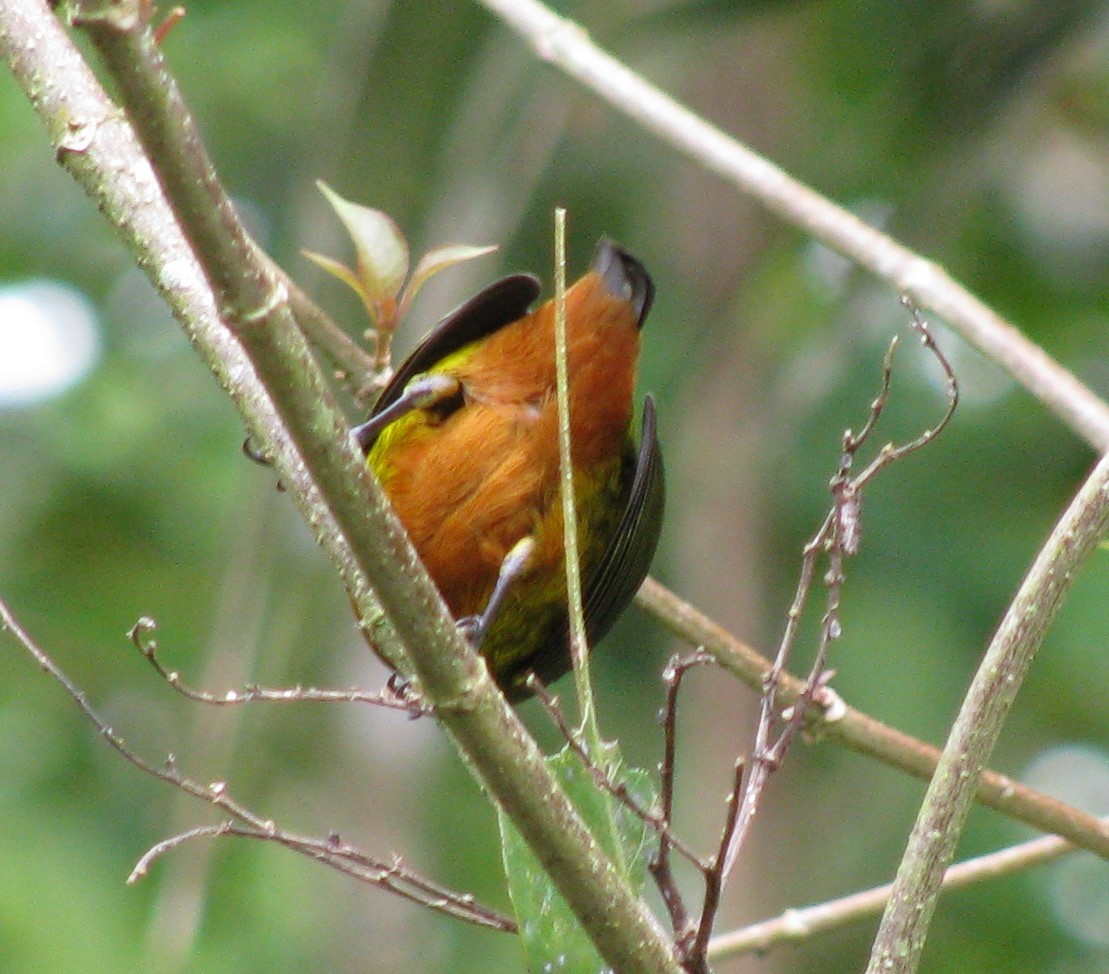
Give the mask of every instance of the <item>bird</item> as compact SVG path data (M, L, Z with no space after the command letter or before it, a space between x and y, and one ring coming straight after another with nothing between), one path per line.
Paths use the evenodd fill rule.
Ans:
M513 274L494 282L442 320L397 368L366 420L352 432L449 609L511 703L532 696L531 674L546 686L571 669L556 387L554 299L530 311L542 288L534 274ZM654 400L646 396L638 445L631 430L641 329L653 301L655 286L641 263L609 238L601 239L586 273L565 291L572 463L586 633L590 647L601 640L630 602L646 576L659 540L666 498Z

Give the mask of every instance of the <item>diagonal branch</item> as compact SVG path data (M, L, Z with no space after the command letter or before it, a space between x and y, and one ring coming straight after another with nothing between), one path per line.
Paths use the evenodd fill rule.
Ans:
M1109 528L1109 452L1098 463L1060 519L1030 569L986 651L950 733L912 831L872 951L867 974L913 974L917 969L944 873L953 858L979 780L1030 665L1078 570Z
M184 329L186 335L253 431L278 431L282 428L271 397L258 381L253 365L231 333L220 324L215 301L193 252L168 205L131 128L42 0L0 0L0 56L6 61L49 132L58 163L82 186L109 220ZM372 594L332 513L321 503L319 489L287 437L276 435L266 437L290 494L326 549L341 566L341 574L355 602L368 605ZM383 655L398 662L403 654L391 625L376 606L364 617L381 620L374 634Z
M313 859L358 880L379 887L440 912L489 928L514 932L515 923L495 911L476 902L472 895L449 889L413 873L396 858L386 861L367 856L332 834L323 840L290 832L254 812L230 795L224 781L204 784L183 774L172 756L160 768L133 750L90 704L85 693L67 676L55 660L30 637L13 615L5 602L0 598L0 632L8 631L46 673L59 684L106 743L135 768L227 813L231 818L219 825L194 828L156 844L142 856L127 879L130 885L142 878L156 858L194 838L233 835L277 843L290 850Z
M800 941L880 914L891 896L892 883L812 906L787 910L778 917L715 937L709 944L710 959L720 960L746 953L763 952L779 943ZM1073 845L1056 836L1046 836L956 864L945 872L942 889L945 893L965 888L980 882L1001 877L1054 861L1077 850Z
M203 291L200 274L219 289L200 321L189 321L190 337L233 389L237 401L252 400L244 413L274 454L276 467L337 566L374 637L395 634L383 653L417 676L424 693L476 775L513 820L610 965L620 971L677 971L670 945L647 908L632 895L542 761L542 755L490 679L482 661L460 636L377 484L365 466L287 304L282 283L242 232L228 223L234 210L212 205L211 166L153 39L135 16L136 3L91 4L89 30L125 100L128 115L153 158L146 160L42 0L0 0L0 52L22 70L16 71L66 156L83 155L83 165L74 167L91 195L137 214L153 208L168 229L177 225L149 177L153 163L186 237L179 264L168 268L158 236L145 238L142 265L161 285L173 273L186 275L195 291ZM97 118L112 121L111 135L128 147L131 165L101 168L88 154L105 152L102 129L85 127L90 101ZM81 74L85 105L68 105L68 77L58 77L59 59L71 74ZM371 597L366 580L370 579L387 615ZM78 143L71 134L74 124L83 135ZM198 241L211 241L211 251L201 250ZM145 181L139 194L133 175Z
M579 25L558 15L537 0L479 0L482 4L528 40L539 58L553 64L664 141L794 225L852 259L939 316L964 337L1001 366L1100 453L1109 452L1109 405L1013 326L949 276L940 266L922 257L798 181L652 85L596 45Z
M144 616L139 619L128 632L129 639L155 671L176 693L193 702L215 707L236 707L257 702L278 703L320 702L333 703L363 703L406 712L412 717L429 715L430 711L423 707L417 699L408 699L402 694L387 688L381 691L367 691L355 686L340 690L300 686L268 689L251 683L240 688L214 692L194 687L185 682L177 670L167 668L160 658L155 634L157 626L154 620Z

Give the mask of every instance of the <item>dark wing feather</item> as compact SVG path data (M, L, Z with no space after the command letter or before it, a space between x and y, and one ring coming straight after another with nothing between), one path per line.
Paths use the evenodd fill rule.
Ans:
M530 306L540 293L540 283L533 274L515 274L494 282L448 315L424 338L398 368L375 405L370 415L375 416L399 398L408 382L417 374L428 371L444 358L470 343L493 333L527 314ZM371 443L363 447L368 451Z
M644 406L642 435L635 461L631 490L617 530L596 570L584 582L584 611L589 644L594 645L604 637L631 600L646 576L659 539L665 498L662 457L658 441L654 402L647 396ZM552 621L541 649L533 657L520 661L519 668L501 673L499 681L510 702L519 702L532 694L523 681L531 671L545 684L553 682L570 669L567 614L563 613Z
M644 405L641 439L631 491L619 526L598 568L585 583L584 608L589 642L594 645L603 638L633 598L647 574L660 537L665 499L664 473L653 398L647 396Z

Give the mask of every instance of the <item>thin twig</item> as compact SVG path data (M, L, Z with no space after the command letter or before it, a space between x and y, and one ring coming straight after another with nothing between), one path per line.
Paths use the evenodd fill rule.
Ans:
M742 811L740 796L745 794L745 782L748 777L748 770L743 759L736 759L733 769L733 785L726 802L726 814L721 836L719 851L705 873L705 893L700 916L697 923L696 935L685 957L685 965L692 974L709 974L707 949L719 908L728 872L722 865L731 848L732 840L739 827L738 819Z
M864 480L850 476L857 454L875 432L890 395L896 338L890 345L884 359L880 389L871 404L865 424L857 435L849 429L843 435L840 465L830 484L834 505L814 537L804 547L798 586L787 616L787 623L775 659L763 678L759 718L749 766L738 760L717 855L705 875L705 895L695 937L682 958L685 967L696 974L708 971L707 949L724 887L730 877L760 804L770 775L780 767L787 752L808 719L809 708L820 692L825 691L831 675L826 669L830 644L842 635L839 618L845 558L856 553L861 529L861 492ZM827 594L816 650L807 678L799 688L790 712L782 714L786 723L779 729L778 689L787 667L821 553L829 562L823 578ZM885 458L881 466L868 468L868 479L883 467L925 445L946 426L957 401L957 384L948 364L929 336L927 346L942 363L951 390L948 410L940 422L904 447L884 446L878 455ZM915 326L927 337L927 329L919 315L914 317Z
M939 749L863 713L827 692L819 694L807 717L812 738L830 741L926 781L933 776L940 756ZM653 578L647 578L637 596L637 602L680 639L711 654L721 666L751 689L760 692L763 679L773 662L721 626ZM1109 859L1109 825L1090 814L1029 787L1005 775L989 770L983 772L976 797L979 803L1038 830L1062 836L1077 846ZM779 696L784 704L796 702L804 681L784 672L779 683Z
M333 836L321 839L291 833L279 827L275 821L253 812L230 795L225 782L216 780L205 785L181 773L172 754L160 768L133 750L90 704L85 693L70 679L52 657L35 642L17 621L5 602L0 598L0 628L8 630L44 671L61 686L102 738L127 761L141 771L225 812L235 820L221 825L197 827L157 843L140 858L128 878L129 883L138 882L156 858L195 838L209 836L234 835L274 842L355 878L431 908L479 925L507 931L516 930L513 921L476 902L471 895L449 890L402 867L397 859L386 862L369 857Z
M941 434L951 421L959 401L959 386L953 370L945 355L935 342L927 322L923 317L919 309L908 296L903 295L900 300L912 313L912 326L919 336L922 344L933 356L939 364L944 374L947 393L947 410L936 424L928 428L913 440L896 447L891 444L884 447L867 468L850 483L850 488L857 494L881 469L924 447ZM893 350L891 345L889 356Z
M712 657L700 651L687 656L672 658L664 669L663 678L667 690L665 709L663 713L664 751L660 767L660 795L661 819L668 824L667 833L661 836L658 851L648 865L650 871L670 916L678 950L687 954L696 932L673 873L671 854L672 849L682 850L676 841L670 841L674 799L676 767L677 708L681 687L685 676L691 669L712 662ZM687 856L705 877L711 865L699 858Z
M452 890L412 873L397 856L386 861L369 857L347 844L336 833L320 839L292 834L279 829L262 831L230 820L215 825L193 828L162 841L151 847L136 864L127 882L133 884L143 877L157 858L197 838L230 836L247 838L274 843L326 865L359 881L379 887L414 903L476 925L504 932L517 933L517 925L512 919L476 902L473 895Z
M870 405L867 419L858 434L849 429L843 434L840 465L830 484L834 505L815 535L804 547L799 581L775 659L764 679L759 719L749 773L744 781L733 834L727 837L719 867L725 883L730 876L760 803L768 778L781 764L784 756L804 725L812 701L827 685L826 665L831 644L841 636L840 610L845 558L857 553L861 530L862 488L881 470L930 443L947 425L958 403L958 385L948 361L933 340L922 317L913 306L913 326L944 372L948 387L948 406L939 421L902 447L887 443L861 475L851 476L856 457L874 433L889 399L896 339L892 340L884 358L879 391ZM826 607L821 622L816 651L807 679L801 686L783 727L773 736L779 712L778 687L789 660L811 588L820 555L825 554L828 566L823 576L826 593Z
M232 821L228 820L217 825L198 826L160 841L148 849L139 859L134 866L126 881L128 885L135 885L147 875L155 860L196 838L221 836L227 834L235 827Z
M830 486L835 502L833 511L834 527L843 550L850 555L856 554L861 540L861 498L857 485L850 476L855 456L862 445L869 437L875 428L888 400L892 382L893 360L900 336L894 335L890 342L884 359L879 393L872 402L866 423L857 435L850 428L843 433L840 467Z
M319 702L328 703L363 703L403 711L414 716L426 716L431 714L431 710L412 697L400 693L390 685L381 691L369 691L354 687L342 690L299 686L287 688L266 688L251 684L219 693L194 688L183 681L178 671L165 667L158 656L158 645L155 637L156 622L145 615L139 619L128 632L129 639L151 666L173 690L189 700L211 706L228 707L258 702L281 703Z
M63 688L108 745L139 770L216 806L255 827L265 829L271 824L238 804L226 794L225 783L217 781L206 785L184 777L177 771L175 759L171 756L162 768L154 765L129 748L122 737L97 712L88 701L87 696L64 672L47 653L38 646L16 620L5 602L0 598L0 622L32 656L40 667Z
M722 960L748 953L765 951L778 943L802 941L879 914L889 900L892 883L809 907L789 909L778 916L714 938L709 942L708 955L711 960ZM1074 845L1056 836L1046 836L954 865L945 872L942 888L944 892L955 891L987 880L999 878L1054 861L1077 850ZM1109 818L1101 820L1109 826Z
M594 760L582 737L581 732L572 727L566 717L558 698L550 693L534 675L530 674L526 684L534 694L572 752L578 757L598 788L610 795L618 801L665 842L669 842L681 854L700 869L703 865L699 857L675 836L670 828L668 819L659 811L644 807L628 789L626 782L614 780L611 771Z

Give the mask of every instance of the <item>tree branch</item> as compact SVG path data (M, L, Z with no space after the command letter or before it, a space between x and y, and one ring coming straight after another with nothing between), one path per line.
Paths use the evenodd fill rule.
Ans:
M382 620L374 635L384 657L401 661L403 652L388 621L382 615L334 517L320 501L319 490L288 438L279 434L282 427L272 401L239 343L220 322L215 302L190 245L185 238L130 127L55 18L40 0L0 0L0 53L47 128L59 163L82 186L113 226L181 324L187 337L242 415L248 428L265 439L292 497L322 545L341 566L340 572L355 602L375 607L365 618Z
M182 774L172 756L159 768L127 745L122 736L101 717L89 702L85 694L19 624L5 602L0 597L0 632L8 631L46 673L60 685L105 742L125 760L141 771L229 814L233 818L219 825L194 828L156 844L143 855L132 870L127 882L133 884L143 877L154 859L194 838L233 835L277 843L299 854L313 859L356 879L388 890L409 900L479 925L506 931L515 931L515 923L495 911L476 902L472 896L454 891L416 875L395 858L385 861L365 855L333 834L324 839L290 833L271 820L258 815L230 795L225 782L217 781L206 784Z
M665 142L752 197L777 215L891 283L897 290L943 318L955 330L1001 366L1101 454L1109 451L1109 405L1014 327L949 276L940 266L923 258L824 197L712 125L651 84L591 42L584 29L535 0L479 0L530 43L539 58L553 64Z
M1082 563L1109 528L1109 452L1099 462L1073 499L1035 560L988 647L953 726L911 834L872 951L867 974L912 974L916 972L945 871L951 862L980 777L1004 724L1005 718L1049 626Z
M715 961L748 953L765 951L776 944L806 940L818 934L841 928L849 924L880 914L890 897L893 885L888 884L813 906L787 910L779 917L753 924L742 929L713 938L709 945L709 957ZM962 889L980 882L1013 874L1038 865L1049 863L1077 850L1074 845L1056 836L1045 836L1025 843L962 862L949 868L944 875L942 889L946 892ZM1108 825L1109 819L1101 819Z
M29 93L68 156L74 152L72 125L81 133L79 179L99 202L138 213L153 207L165 228L175 225L149 175L150 162L163 174L163 186L189 243L171 233L179 264L167 268L160 237L145 237L137 248L141 265L159 283L172 273L187 275L194 294L203 290L197 262L219 293L205 303L200 320L189 319L190 337L234 389L236 401L252 400L244 414L274 452L276 467L340 571L375 638L398 633L382 653L418 678L425 694L478 778L512 818L608 962L620 971L678 971L670 946L651 914L629 891L544 765L539 751L489 677L483 662L462 639L358 451L286 303L285 289L218 197L211 166L156 46L135 15L135 2L86 6L91 34L126 101L128 113L152 157L149 164L135 148L132 137L41 0L0 0L0 49L22 67ZM105 132L88 117L112 122L111 137L127 147L129 164L100 168ZM81 73L85 105L69 104L69 79ZM388 617L370 597L366 579L370 578ZM57 76L58 57L70 76ZM221 324L213 312L217 306L226 320Z

